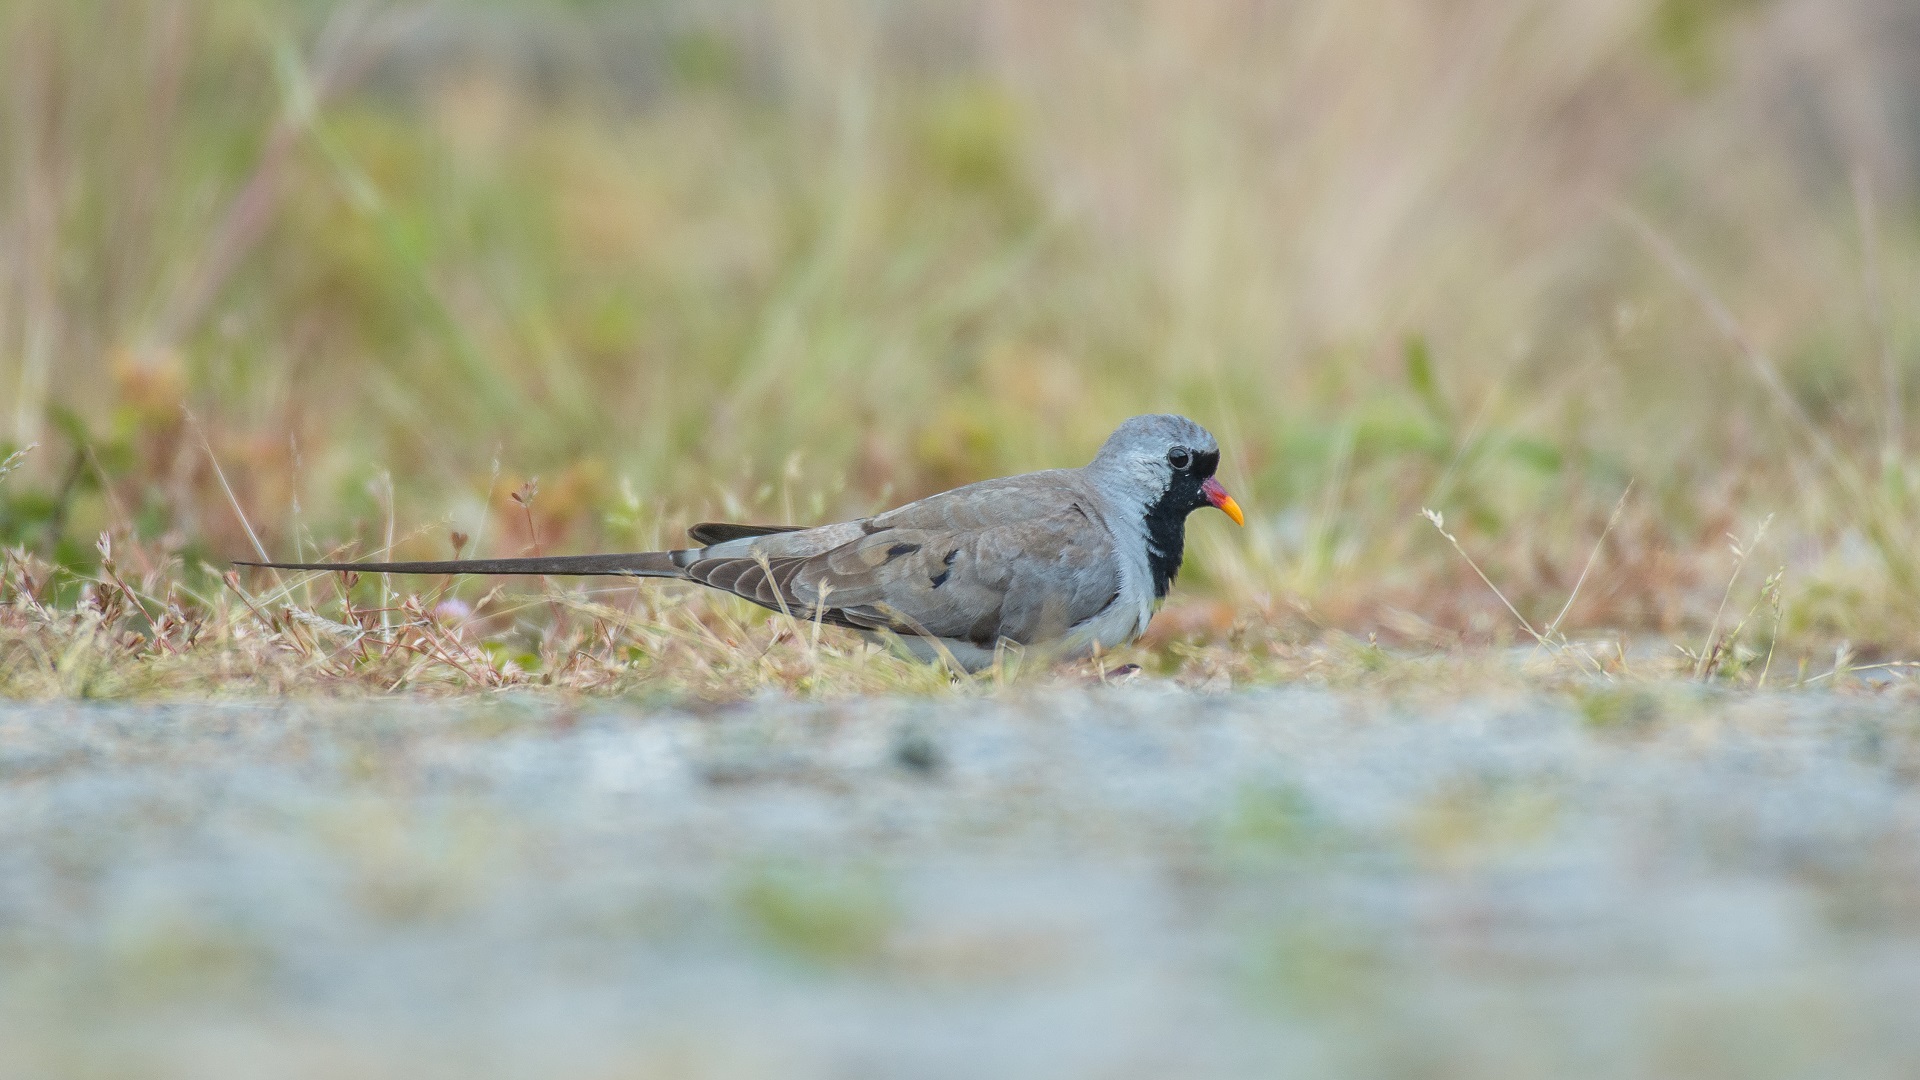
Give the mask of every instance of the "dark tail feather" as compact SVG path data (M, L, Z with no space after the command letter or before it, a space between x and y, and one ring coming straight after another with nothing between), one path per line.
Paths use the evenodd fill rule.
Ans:
M673 552L645 552L637 553L415 562L357 562L291 563L235 561L233 565L307 571L338 571L364 573L512 575L591 575L665 577L683 577L683 572L675 562Z
M754 525L731 523L706 522L691 526L688 531L690 538L698 544L709 546L737 539L770 535L801 530L804 526L774 525Z

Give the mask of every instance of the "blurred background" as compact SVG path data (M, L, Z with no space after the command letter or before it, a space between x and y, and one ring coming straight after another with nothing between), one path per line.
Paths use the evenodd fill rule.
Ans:
M1920 1077L1920 713L1895 671L1849 680L1846 665L1920 660L1920 5L1908 0L733 0L0 0L0 1073L8 1077L873 1077ZM1119 420L1151 409L1187 412L1218 434L1247 527L1195 514L1187 568L1138 659L1150 677L1109 695L1080 667L999 695L686 585L361 579L220 575L233 557L481 554L650 549L704 519L810 523L869 512L972 479L1086 461ZM1525 666L1486 646L1528 639L1464 553L1529 621L1594 649ZM1627 677L1672 674L1844 693L1722 694ZM379 702L366 695L534 685L595 691Z
M1600 546L1566 628L1675 634L1706 625L1728 601L1733 537L1750 556L1731 604L1744 611L1778 568L1785 630L1811 650L1920 648L1912 389L1920 353L1920 8L1899 0L1302 0L1295 2L604 2L324 3L301 0L9 0L0 14L0 452L38 444L0 490L0 540L86 573L103 529L157 552L183 575L253 550L213 462L266 548L278 556L339 551L444 557L455 529L490 554L666 546L690 520L816 521L869 511L975 478L1085 461L1116 422L1139 411L1186 411L1219 435L1248 529L1195 517L1190 568L1160 634L1217 636L1251 624L1301 638L1336 630L1422 646L1512 635L1511 618L1419 511L1430 506L1531 620L1549 621Z

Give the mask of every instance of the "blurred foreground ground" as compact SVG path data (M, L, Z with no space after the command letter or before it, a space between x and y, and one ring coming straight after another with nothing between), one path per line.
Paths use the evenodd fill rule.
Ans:
M10 1077L1387 1077L1909 1077L1920 1074L1920 801L1920 717L1888 700L1828 694L1744 695L1657 684L1585 695L1448 698L1286 689L1209 696L1152 686L961 699L809 704L767 700L689 712L533 697L472 702L0 706L0 1073Z

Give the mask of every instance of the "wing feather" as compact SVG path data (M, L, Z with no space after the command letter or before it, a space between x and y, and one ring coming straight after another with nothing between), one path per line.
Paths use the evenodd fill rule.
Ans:
M1003 637L1023 644L1057 637L1108 607L1121 588L1110 536L1088 494L1052 473L964 487L855 524L742 539L687 567L688 577L770 608L784 607L798 617L858 627L965 640L987 647Z
M696 543L706 547L734 540L803 530L803 526L767 525L757 525L716 522L703 522L688 528L688 536Z

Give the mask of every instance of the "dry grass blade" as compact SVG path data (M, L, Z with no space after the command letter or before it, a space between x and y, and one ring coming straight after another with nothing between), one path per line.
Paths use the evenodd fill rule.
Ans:
M1756 528L1754 535L1744 546L1735 538L1730 538L1730 547L1737 558L1697 661L1693 677L1697 680L1706 678L1717 668L1724 643L1719 640L1719 630L1728 603L1749 555L1764 538L1773 518L1770 513Z
M1757 688L1765 690L1779 638L1782 613L1781 582L1786 573L1783 566L1767 579L1762 591L1762 597L1769 605L1773 618L1767 653Z
M4 460L0 460L0 478L3 478L20 467L33 450L38 447L39 443L31 443L9 454Z
M1573 607L1582 587L1589 576L1602 550L1606 540L1616 527L1634 486L1630 481L1616 503L1600 536L1596 540L1591 552L1564 605L1544 633L1547 638L1555 638L1562 624Z
M1788 388L1771 358L1758 346L1696 268L1665 235L1630 207L1618 205L1615 212L1693 296L1725 338L1737 349L1774 404L1815 451L1823 465L1851 499L1864 527L1896 584L1908 598L1920 591L1920 580L1901 522L1875 493L1853 461L1844 455Z
M1532 625L1464 549L1456 537L1446 530L1443 516L1440 512L1424 507L1420 512L1454 548L1506 608L1523 629L1540 645L1555 653L1560 651L1559 647L1538 631Z
M271 558L240 504L238 499L212 446L205 429L191 411L183 406L182 411L188 424L193 427L199 438L203 449L237 521L242 527L260 562L270 562ZM275 577L279 576L276 570Z
M1882 461L1888 465L1896 463L1904 452L1904 388L1886 313L1885 290L1881 274L1877 216L1872 181L1864 168L1855 168L1852 179L1861 250L1862 292L1880 363L1881 389L1884 407Z
M1772 360L1751 338L1729 308L1708 285L1699 271L1679 250L1668 237L1633 209L1623 204L1616 206L1616 212L1653 254L1693 296L1725 338L1735 347L1762 386L1766 389L1776 408L1793 423L1823 460L1838 475L1857 477L1853 465L1837 448L1785 384Z

